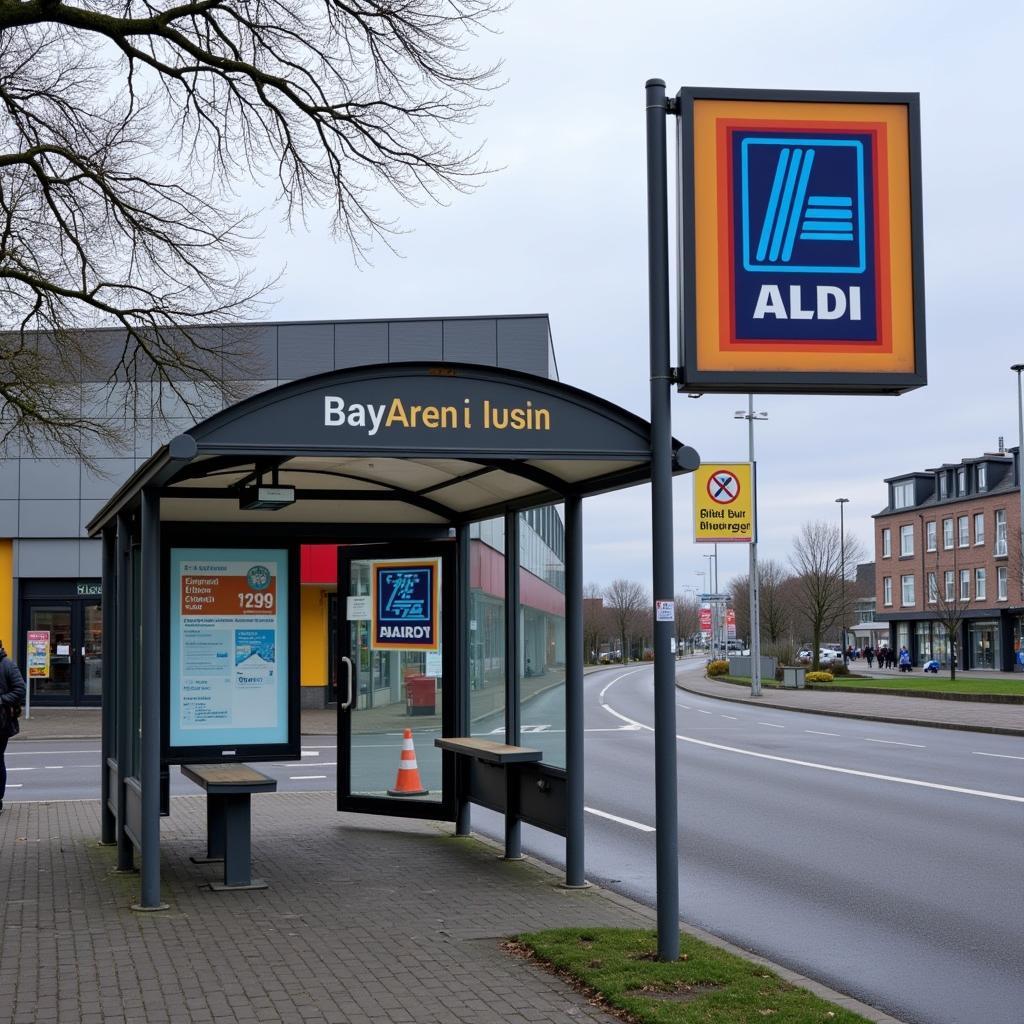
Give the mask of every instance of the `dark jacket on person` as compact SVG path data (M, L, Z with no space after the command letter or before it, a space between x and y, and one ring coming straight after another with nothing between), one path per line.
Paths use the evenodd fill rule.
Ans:
M17 734L20 730L18 719L14 713L14 708L24 705L26 694L25 682L16 663L0 649L0 736L10 737Z

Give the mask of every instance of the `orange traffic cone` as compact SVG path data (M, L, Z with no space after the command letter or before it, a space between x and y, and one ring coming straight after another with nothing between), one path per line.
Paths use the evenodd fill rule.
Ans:
M429 791L423 787L418 770L411 729L407 727L404 731L402 748L395 786L387 791L388 795L405 797L427 795Z

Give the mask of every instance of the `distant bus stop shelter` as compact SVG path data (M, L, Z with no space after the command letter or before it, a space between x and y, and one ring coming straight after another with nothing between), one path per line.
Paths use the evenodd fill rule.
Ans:
M521 820L566 837L566 884L584 885L582 545L582 498L650 480L651 438L648 422L606 401L556 381L473 364L390 363L336 371L292 382L228 408L176 437L143 464L89 524L89 535L103 539L104 631L103 728L102 840L117 844L119 869L141 862L141 909L161 908L160 817L169 810L167 766L298 759L299 755L299 546L312 543L339 544L337 660L349 673L339 686L338 809L452 820L459 834L468 834L471 802L506 814L506 856L518 856ZM519 745L520 625L514 601L519 583L519 513L558 501L565 505L565 766L544 765ZM441 786L429 799L413 788L385 794L354 779L352 658L357 650L383 656L390 650L418 652L426 680L436 678L440 701ZM471 524L496 516L505 519L505 736L484 741L473 737L470 710L469 540ZM418 701L433 701L434 684L409 676L410 714Z

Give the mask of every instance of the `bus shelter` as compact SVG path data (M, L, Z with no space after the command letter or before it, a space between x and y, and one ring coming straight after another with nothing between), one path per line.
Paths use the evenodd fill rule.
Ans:
M117 844L119 869L141 864L141 909L160 908L160 816L169 812L168 767L299 759L302 622L299 564L302 545L337 544L337 622L330 639L338 674L338 810L452 820L458 834L468 834L472 802L506 813L506 857L519 856L522 820L566 838L566 885L584 885L583 755L582 498L650 479L650 427L646 421L604 400L556 381L473 364L390 363L335 371L285 384L226 409L175 438L145 462L88 525L103 546L104 635L108 638L103 681L102 840ZM564 596L564 640L523 636L530 627L519 601L521 588L538 586L522 524L560 504L565 546L556 587ZM523 745L523 707L564 701L564 749L551 759ZM485 575L500 592L502 657L478 655L484 623L469 595ZM432 717L418 756L435 766L423 773L405 750L399 762L382 761L372 736L424 721ZM485 706L479 701L488 671L500 673L498 697ZM501 540L483 545L482 523Z

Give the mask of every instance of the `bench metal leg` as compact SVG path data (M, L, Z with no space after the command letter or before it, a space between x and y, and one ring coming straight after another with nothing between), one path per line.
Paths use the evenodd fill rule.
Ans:
M260 889L268 887L265 882L251 878L251 798L249 794L224 796L224 812L222 818L224 825L224 881L220 884L212 882L210 888L218 891L244 889Z
M222 795L207 795L207 852L205 857L191 856L190 860L194 863L220 862L224 860L225 840L225 803L228 798Z
M518 786L517 774L511 765L504 768L506 787L505 826L505 860L523 860L521 841L521 822L519 817Z

